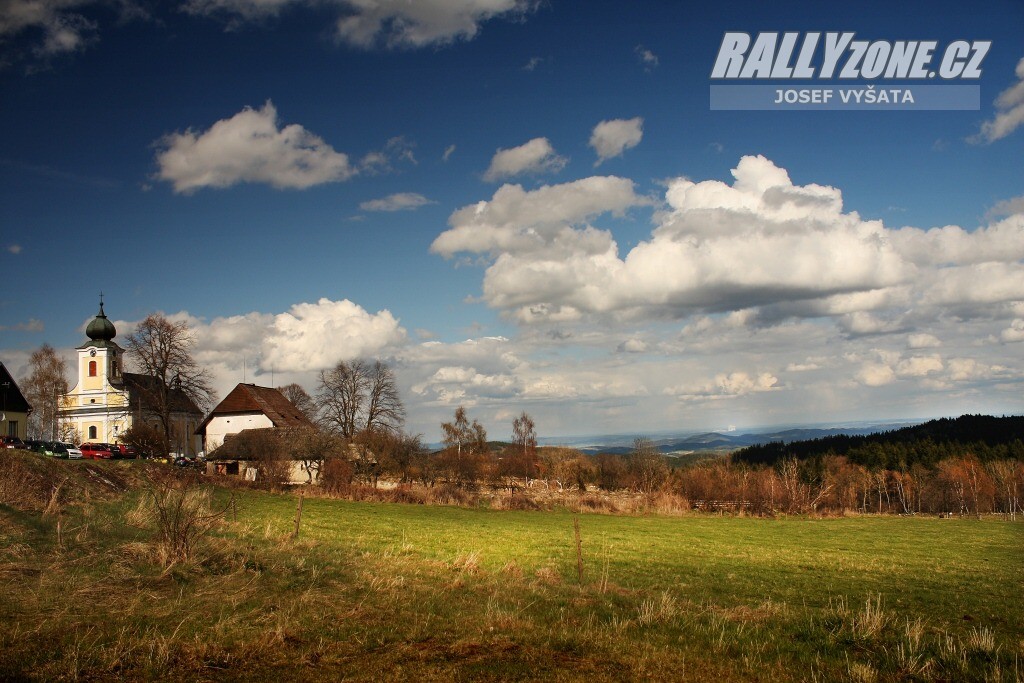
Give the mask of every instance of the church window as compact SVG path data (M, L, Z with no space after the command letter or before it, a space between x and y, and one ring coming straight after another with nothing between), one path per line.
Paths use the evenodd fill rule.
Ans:
M89 439L96 439L97 437L97 430L96 426L90 426L88 431L89 435Z
M90 361L89 364L88 373L91 378L97 376L97 365L96 361Z

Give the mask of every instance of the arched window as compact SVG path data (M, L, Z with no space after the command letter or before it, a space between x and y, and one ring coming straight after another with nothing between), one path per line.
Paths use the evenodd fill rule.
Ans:
M97 439L97 430L96 426L90 426L88 430L89 439ZM91 365L95 365L94 361Z
M96 361L89 361L89 371L88 373L91 378L97 376L97 365Z

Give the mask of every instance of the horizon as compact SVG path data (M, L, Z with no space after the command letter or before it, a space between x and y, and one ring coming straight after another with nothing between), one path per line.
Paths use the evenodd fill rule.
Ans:
M498 440L522 411L531 414L541 439L813 424L1024 412L1024 5L1016 0L985 0L969 9L950 0L832 7L806 1L778 9L748 0L712 8L670 2L573 4L519 0L405 3L215 0L160 6L41 0L34 14L0 7L0 216L0 265L9 285L0 296L0 358L20 381L32 351L47 342L71 360L103 293L120 341L149 313L159 312L194 329L196 361L211 372L220 398L242 381L279 387L295 382L314 395L318 372L343 359L380 358L394 369L408 413L406 429L432 443L460 404ZM855 32L864 41L937 41L939 54L954 41L991 42L976 79L907 80L908 87L978 88L978 109L770 111L714 108L712 77L725 36L779 30Z

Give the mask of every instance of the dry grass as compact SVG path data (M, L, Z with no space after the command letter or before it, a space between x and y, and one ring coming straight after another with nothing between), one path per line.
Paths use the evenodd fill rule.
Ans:
M890 584L848 597L812 582L798 583L809 565L805 535L790 540L797 560L775 553L777 521L659 517L591 517L581 526L588 570L585 582L577 582L571 515L563 511L548 515L307 500L308 535L290 539L295 498L239 491L238 521L224 520L211 531L205 551L168 567L153 540L153 513L138 496L64 504L64 547L55 541L56 518L41 516L48 502L32 512L0 512L0 680L367 680L382 681L517 680L606 681L639 680L1020 680L1021 635L980 616L969 626L930 610L909 610ZM829 585L858 567L853 555L835 560ZM743 594L745 584L769 572L778 582L767 589ZM682 546L692 539L722 532L724 523L735 524L734 536L714 537L705 545ZM753 559L735 539L746 533L758 538ZM820 521L793 528L828 533ZM869 561L866 571L873 577L883 576ZM1000 580L1016 580L1008 569Z

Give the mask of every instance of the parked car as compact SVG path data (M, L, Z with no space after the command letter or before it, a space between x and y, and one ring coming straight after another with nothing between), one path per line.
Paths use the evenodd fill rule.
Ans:
M27 448L24 442L19 437L13 436L0 436L0 447L10 449L25 449Z
M45 442L38 440L30 440L25 440L25 448L32 451L37 453L44 454L45 452Z
M110 447L113 454L114 458L133 459L137 457L136 451L131 447L124 444L108 444Z
M51 456L55 456L55 442L45 441L40 441L40 448L38 452L44 455Z
M79 459L83 458L83 454L81 450L73 445L73 444L61 442L55 442L52 444L53 450L53 454L55 457L68 459Z
M84 458L91 459L113 459L113 454L108 445L104 443L82 443L79 447Z

